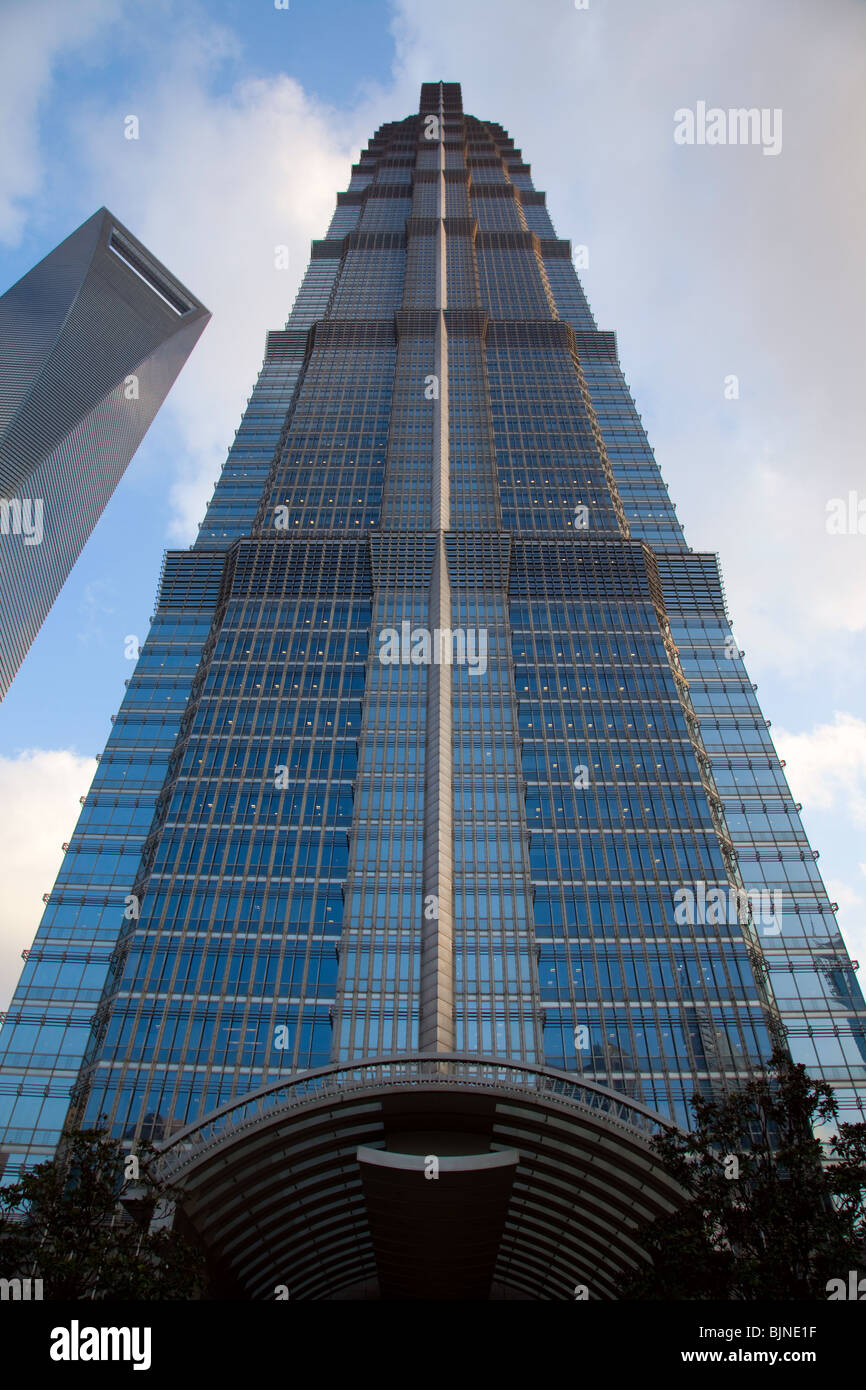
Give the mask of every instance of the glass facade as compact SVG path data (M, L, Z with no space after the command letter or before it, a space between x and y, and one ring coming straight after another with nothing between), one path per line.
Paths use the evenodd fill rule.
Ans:
M9 1173L52 1152L67 1113L90 1125L103 1115L117 1136L165 1138L261 1088L294 1081L302 1071L380 1057L460 1054L516 1067L552 1068L683 1122L691 1093L728 1088L762 1063L776 1038L837 1088L843 1120L860 1117L866 1077L866 1008L729 622L716 556L690 552L619 365L614 334L597 329L572 263L519 151L501 126L463 114L459 85L424 84L418 115L380 127L364 152L311 259L286 328L268 334L265 362L193 548L167 555L155 616L0 1036L0 1135Z

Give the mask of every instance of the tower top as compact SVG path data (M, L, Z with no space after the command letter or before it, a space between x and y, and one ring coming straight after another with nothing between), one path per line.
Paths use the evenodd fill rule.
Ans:
M422 83L419 107L419 113L423 115L433 111L439 111L440 98L446 114L455 115L463 115L461 83L438 82Z

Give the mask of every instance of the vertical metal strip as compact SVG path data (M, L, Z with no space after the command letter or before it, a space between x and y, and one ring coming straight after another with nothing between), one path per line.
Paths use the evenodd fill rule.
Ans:
M438 396L433 402L434 415L431 490L431 525L437 536L428 610L431 633L431 663L428 669L426 738L423 867L424 911L422 929L419 1044L422 1051L443 1052L455 1050L453 943L454 911L453 878L453 793L451 678L451 596L444 534L450 525L448 361L445 315L447 300L445 150L443 97L440 83L439 118L439 163L435 305L438 310L435 343L435 371L438 381ZM435 641L436 629L448 636L442 643Z

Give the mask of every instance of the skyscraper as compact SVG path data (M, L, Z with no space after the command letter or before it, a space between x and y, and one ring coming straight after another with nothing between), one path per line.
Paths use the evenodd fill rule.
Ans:
M0 297L0 699L5 694L68 575L149 426L208 321L211 314L103 207Z
M603 1299L636 1258L635 1225L675 1199L647 1144L659 1116L685 1123L691 1093L723 1091L759 1067L777 1040L837 1087L843 1118L859 1114L866 1071L863 998L728 620L717 558L689 550L620 369L614 333L599 330L521 153L499 124L464 115L458 84L424 84L418 114L378 129L312 256L286 328L268 335L264 366L193 548L167 554L156 612L1 1036L9 1169L52 1149L73 1083L72 1119L165 1143L164 1172L185 1187L184 1214L221 1263L227 1288L258 1297L569 1297L578 1281Z

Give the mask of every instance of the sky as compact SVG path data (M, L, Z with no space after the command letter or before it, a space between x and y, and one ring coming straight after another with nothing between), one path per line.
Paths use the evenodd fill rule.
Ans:
M288 0L147 0L0 0L0 294L103 204L212 310L214 316L133 460L0 708L0 1009L8 1001L72 830L131 670L127 638L146 636L164 549L191 544L260 367L266 331L284 325L315 238L323 235L358 154L379 124L417 112L421 81L461 81L465 111L504 125L525 154L559 235L588 248L582 279L600 328L616 330L621 361L691 547L720 554L735 632L787 773L850 950L866 962L866 518L840 535L827 528L834 499L866 503L864 206L866 202L866 4L859 0L721 0L711 5L684 0L471 0ZM699 104L777 112L778 153L754 145L678 144L676 113ZM127 116L138 116L139 140L123 136ZM276 245L289 246L288 269L275 268Z

